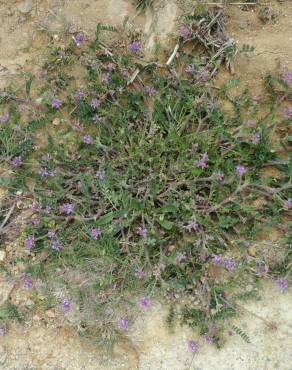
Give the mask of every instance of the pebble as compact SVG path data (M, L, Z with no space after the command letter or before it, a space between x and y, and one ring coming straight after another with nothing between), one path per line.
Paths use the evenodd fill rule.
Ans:
M17 9L21 12L19 13L26 14L27 14L31 12L34 6L33 0L26 0L22 2L18 5Z
M6 257L6 254L5 250L0 250L0 262L3 262L4 261Z

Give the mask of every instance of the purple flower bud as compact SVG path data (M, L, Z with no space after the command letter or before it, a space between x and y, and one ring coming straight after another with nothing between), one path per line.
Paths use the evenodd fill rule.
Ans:
M91 101L90 105L93 109L97 109L100 105L100 100L97 98L93 98Z
M51 211L51 207L49 206L47 206L44 210L45 215L49 215Z
M182 25L179 30L179 34L181 37L185 39L189 38L192 34L192 29L189 27L185 25Z
M263 277L267 275L269 270L268 266L264 263L262 263L258 266L257 271L258 272L256 272L259 277Z
M101 81L105 83L108 83L109 77L109 72L106 72L102 73L101 77Z
M66 298L62 300L61 305L61 309L65 312L69 312L72 308L72 304L71 300L70 300Z
M188 340L187 343L187 347L190 351L194 353L197 352L199 345L197 341L192 340Z
M196 163L197 167L201 168L203 169L207 167L206 161L208 160L208 156L207 153L203 153L205 154L200 154L199 158Z
M287 70L283 71L282 75L282 79L289 85L292 84L292 70L286 69Z
M210 113L214 110L215 106L215 103L213 101L209 100L207 103L207 108L209 113Z
M195 64L190 64L185 68L185 72L189 74L193 74L195 71Z
M33 280L29 277L25 277L23 281L23 283L24 287L28 289L32 287L33 285Z
M75 42L78 47L83 43L85 35L84 36L84 32L80 31L82 32L80 32L75 36L73 38Z
M138 227L137 230L137 234L144 238L146 238L148 233L148 230L147 229L142 227Z
M101 121L101 117L97 114L95 114L92 119L93 122L95 123L99 123Z
M0 123L3 124L7 123L9 119L9 113L8 112L4 113L4 114L0 116Z
M47 169L48 168L41 167L38 172L38 173L41 177L45 177L49 175L49 173Z
M275 280L275 284L277 288L283 291L286 291L288 288L288 282L285 278L281 277L279 277Z
M56 233L56 231L52 229L50 230L48 230L47 237L51 239L55 237Z
M1 323L0 326L0 336L4 336L7 332L7 328L5 324Z
M218 171L214 173L215 178L219 181L221 181L219 182L223 181L225 176L223 172L222 171Z
M90 135L86 135L84 136L83 137L83 141L84 143L89 145L90 144L92 143L92 139Z
M145 92L150 96L151 96L155 95L156 91L154 87L152 86L146 86L145 88Z
M43 161L47 161L47 162L51 160L52 159L52 155L49 153L48 153L44 155L43 154L42 159Z
M97 240L98 238L99 237L100 237L102 233L100 228L95 228L91 229L91 232L90 232L93 239Z
M63 103L61 102L63 101L58 98L53 98L51 102L52 109L53 108L60 108Z
M129 322L127 318L128 317L122 317L124 318L120 318L118 321L118 325L121 331L122 330L126 330L128 328Z
M145 270L144 272L143 268L139 267L141 268L137 268L135 271L134 276L139 279L141 279L145 277L146 275Z
M40 203L36 202L33 202L31 206L32 210L36 212L39 212L41 210L41 206Z
M246 122L246 126L250 128L252 128L256 126L256 124L254 120L249 120Z
M35 239L33 235L31 233L24 241L24 245L26 249L31 249L35 244Z
M191 221L188 221L187 225L183 226L188 232L194 231L198 231L199 227L198 223L194 220L189 220Z
M257 133L253 133L251 136L251 142L254 144L258 144L260 141L261 137L260 133L256 132Z
M209 255L210 254L206 251L201 251L199 255L199 258L201 262L205 262L207 259Z
M96 176L99 180L103 180L105 176L105 174L106 174L104 170L99 170L96 172Z
M12 166L16 168L20 167L22 164L22 158L21 156L17 156L13 158L10 163L11 163Z
M283 108L283 113L284 117L288 119L292 117L292 108L286 107Z
M55 250L59 250L63 248L63 246L61 242L57 239L53 240L51 244L51 248Z
M66 213L68 215L72 213L74 209L74 204L70 203L64 203L60 208L60 212L62 213Z
M220 265L222 262L222 255L218 254L213 254L211 260L211 264L216 265Z
M149 308L151 305L151 301L149 297L145 296L146 297L142 297L139 301L139 304L141 308Z
M225 268L228 270L233 270L235 267L235 262L233 258L231 257L229 257L225 259L224 264Z
M32 220L33 225L37 226L38 225L40 224L40 218L38 217L33 217Z
M288 198L286 202L286 206L289 208L292 208L292 198Z
M237 175L241 177L242 176L246 173L247 170L246 170L245 166L241 165L237 165L235 168L236 172Z
M141 49L141 45L139 41L134 41L128 44L128 50L131 52L136 53Z
M78 100L84 100L86 96L86 94L85 90L81 88L77 88L75 92L75 99Z
M176 255L175 259L177 263L178 262L179 263L185 260L186 258L186 253L184 252L178 252Z

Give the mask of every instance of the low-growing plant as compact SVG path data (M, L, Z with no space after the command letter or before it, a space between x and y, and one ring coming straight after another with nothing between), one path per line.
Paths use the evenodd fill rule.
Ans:
M247 89L237 95L231 94L230 89L239 82L236 78L218 87L211 82L215 67L211 57L189 55L184 45L192 40L193 31L189 23L177 38L181 56L168 64L143 63L141 40L130 38L127 48L107 46L100 38L107 26L98 25L96 39L89 46L80 32L67 48L53 47L38 77L27 75L24 87L10 88L0 93L2 111L0 145L2 164L10 169L1 179L1 185L9 189L4 203L8 208L16 202L22 202L22 207L30 207L32 214L21 232L19 258L25 267L18 279L28 288L35 289L35 305L46 309L56 306L66 313L76 310L78 317L77 327L81 334L111 342L119 333L127 329L135 307L142 311L150 307L154 296L172 304L167 320L169 327L176 318L193 327L199 325L203 338L220 346L223 322L236 314L235 301L255 294L259 277L268 274L267 267L260 257L249 254L247 249L259 230L273 222L284 224L283 218L291 208L291 138L281 132L279 140L270 139L270 132L287 127L291 122L291 108L284 108L284 115L279 114L279 108L291 94L291 82L288 75L277 78L271 75L266 78L267 92L263 99L252 99ZM273 271L280 289L286 290L289 270L286 263ZM3 212L2 234L3 242L11 237L12 217L10 223ZM261 176L261 170L270 164L277 167L281 174L278 178ZM82 83L74 77L74 67L84 71ZM226 113L223 107L226 102L232 106L232 113ZM237 328L236 332L249 342L248 335ZM281 144L282 156L276 153Z

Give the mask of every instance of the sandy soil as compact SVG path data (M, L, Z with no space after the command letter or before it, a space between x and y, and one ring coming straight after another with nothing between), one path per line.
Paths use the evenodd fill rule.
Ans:
M128 332L128 341L116 346L111 357L99 351L96 346L79 337L71 330L69 322L56 319L52 313L45 315L36 315L23 326L13 324L6 335L0 338L0 369L15 370L25 369L36 370L46 369L87 370L95 369L160 370L218 370L292 370L292 300L291 291L283 295L269 282L265 282L261 292L262 300L245 304L242 315L233 322L245 331L251 339L251 344L247 344L237 335L227 336L224 348L219 350L209 344L201 342L200 348L194 359L186 347L186 340L198 338L198 334L187 328L177 328L171 333L164 325L167 309L158 302L146 313L141 314ZM24 68L35 69L51 36L62 38L65 33L69 35L80 29L84 30L88 36L92 35L98 22L109 23L114 25L121 24L127 15L133 27L138 28L143 32L145 45L151 58L151 50L156 42L166 45L170 39L168 35L176 29L179 16L189 8L192 1L154 1L154 11L148 11L142 15L137 13L131 0L0 0L0 20L1 24L0 45L0 87L5 85ZM226 9L228 29L231 36L238 40L239 44L250 43L256 48L255 53L240 58L235 65L237 74L241 79L243 84L248 83L255 95L261 94L261 76L268 70L279 71L285 66L292 68L292 1L261 1L263 5L268 4L270 11L276 16L274 21L263 24L258 17L259 5L250 11L243 11L237 6L230 6ZM0 282L0 299L5 301L5 294L9 293L10 287ZM218 83L231 78L227 72L222 71L217 79ZM275 328L271 331L266 321L275 323Z

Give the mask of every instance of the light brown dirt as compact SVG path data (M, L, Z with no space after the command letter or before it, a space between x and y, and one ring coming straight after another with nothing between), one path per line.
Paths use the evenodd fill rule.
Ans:
M157 301L149 311L141 313L127 335L129 340L116 346L114 352L111 356L103 354L96 346L81 338L70 328L70 323L65 320L60 320L53 311L43 315L35 315L32 320L24 325L12 324L7 334L0 338L0 369L11 370L29 369L104 370L122 369L129 370L215 370L292 370L292 301L291 290L286 294L281 294L272 283L266 282L261 290L262 300L244 305L242 316L233 322L251 337L251 344L247 344L239 337L235 335L226 338L226 342L222 351L202 341L197 355L193 358L186 348L186 340L191 339L198 339L198 334L185 327L178 327L171 333L164 325L167 309ZM64 34L68 35L81 29L85 31L88 36L92 35L98 22L120 25L128 15L130 27L141 29L144 36L144 42L149 58L156 43L167 44L169 39L168 34L175 30L178 17L182 13L176 1L155 1L154 11L148 11L144 14L138 14L131 0L0 0L0 20L1 24L0 45L0 87L6 85L24 68L36 69L44 50L51 37L62 39ZM266 71L278 72L285 67L292 67L292 1L281 2L275 1L260 3L269 5L277 17L274 23L262 24L257 15L259 6L250 11L243 11L237 6L230 6L225 9L228 17L228 31L240 44L249 43L256 48L255 53L240 57L236 63L236 74L241 78L242 84L248 83L254 95L262 95L261 78ZM217 79L218 84L231 78L228 72L222 71ZM4 282L0 284L1 297L8 293L10 288ZM276 330L269 329L265 320L276 323ZM231 322L225 325L231 327ZM273 242L277 241L278 235Z

